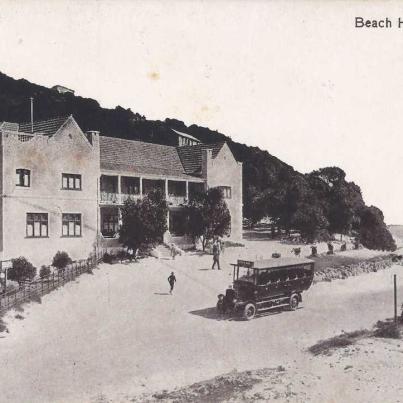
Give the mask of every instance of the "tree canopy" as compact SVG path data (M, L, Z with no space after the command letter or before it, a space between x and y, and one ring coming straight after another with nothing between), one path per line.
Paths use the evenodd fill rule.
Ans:
M122 208L122 225L119 232L119 240L125 246L134 249L134 250L144 245L161 241L164 233L167 229L167 216L168 208L167 203L161 191L156 190L149 193L141 200L136 200L128 199Z
M204 251L208 241L212 239L215 236L221 236L228 235L230 231L230 227L231 219L229 211L223 196L222 190L218 188L211 188L203 193L196 193L189 201L185 208L185 214L187 221L185 228L186 233L192 237L195 242L198 238L201 240L203 249Z

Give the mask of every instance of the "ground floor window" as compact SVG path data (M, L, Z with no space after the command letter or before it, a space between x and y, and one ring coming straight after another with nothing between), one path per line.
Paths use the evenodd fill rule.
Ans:
M80 237L81 235L82 224L81 219L81 214L73 214L69 213L67 214L63 214L62 217L62 236L65 237Z
M47 237L48 235L48 213L27 213L26 226L26 236L34 238Z
M118 210L106 209L101 209L101 231L103 236L106 237L115 237L117 234L119 230L119 217Z

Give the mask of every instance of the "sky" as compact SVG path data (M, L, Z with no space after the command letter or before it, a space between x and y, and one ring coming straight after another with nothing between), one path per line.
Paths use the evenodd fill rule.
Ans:
M387 224L403 224L403 184L400 177L403 158L403 28L398 28L397 19L403 17L403 10L398 2L336 1L143 1L96 1L0 0L0 71L15 78L23 78L44 86L63 85L75 90L77 95L94 98L104 107L121 106L143 114L150 119L178 118L188 124L196 124L220 131L236 141L263 148L303 173L325 166L339 166L347 172L347 178L360 186L366 203L382 208ZM355 16L370 19L390 18L393 28L355 28Z

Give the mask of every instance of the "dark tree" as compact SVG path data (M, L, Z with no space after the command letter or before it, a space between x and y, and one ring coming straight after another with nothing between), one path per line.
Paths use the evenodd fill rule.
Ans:
M72 263L72 259L69 256L67 252L62 251L58 251L53 258L52 265L52 266L57 268L59 270L64 270L67 266L68 265Z
M122 209L122 225L119 232L119 238L121 243L125 246L135 250L141 246L150 244L161 241L164 233L167 229L167 219L168 207L163 194L157 190L150 193L141 200L134 201L130 199L126 201Z
M396 251L396 244L392 236L384 222L384 218L382 212L377 207L372 206L363 208L361 213L360 230L360 240L363 245L364 246L369 249Z
M185 208L185 214L187 218L186 233L192 237L195 243L197 239L201 240L203 251L204 251L207 244L214 236L220 236L229 235L230 229L231 217L222 192L219 188L210 188L207 192L197 194L190 200Z
M26 280L31 280L35 277L36 273L36 268L24 257L20 257L12 260L12 267L8 271L7 275L10 280L16 281L20 284Z
M40 278L44 278L49 277L49 276L51 273L51 271L49 267L45 265L42 265L40 269L40 270L39 274Z

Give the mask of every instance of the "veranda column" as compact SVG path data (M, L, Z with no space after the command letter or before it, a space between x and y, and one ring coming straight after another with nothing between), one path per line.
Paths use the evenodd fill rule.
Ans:
M118 190L117 188L118 192L118 202L121 203L121 198L122 200L121 193L121 175L118 175Z
M166 201L168 201L168 179L165 179L165 193Z
M143 179L144 178L140 177L139 186L140 198L142 198L143 194Z
M190 200L189 199L189 183L190 182L186 181L186 201Z

